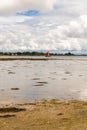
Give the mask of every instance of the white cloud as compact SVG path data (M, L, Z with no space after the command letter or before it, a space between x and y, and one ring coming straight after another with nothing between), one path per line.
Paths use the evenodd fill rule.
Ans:
M48 13L37 17L17 16L0 16L0 51L4 51L23 50L59 50L79 50L77 51L87 50L87 7L86 9L87 1L85 0L72 0L74 1L66 0L17 0L0 0L0 14L6 14L18 12L27 10L32 9L38 10L46 12L50 12Z
M0 51L6 51L31 50L62 50L75 50L79 51L87 49L87 38L86 40L87 34L87 15L86 15L81 16L74 21L70 21L66 24L61 23L61 24L58 23L59 19L57 19L55 15L53 19L53 16L48 17L46 16L30 17L20 16L8 17L8 20L7 17L1 17L0 24ZM4 24L3 22L4 20Z
M47 11L45 12L52 10L56 1L57 0L0 0L0 14L6 14L18 12L32 9L36 10Z

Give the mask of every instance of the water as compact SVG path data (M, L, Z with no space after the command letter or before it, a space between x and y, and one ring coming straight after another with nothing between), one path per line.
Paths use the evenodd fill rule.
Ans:
M83 100L87 100L87 57L76 57L70 56L64 57L60 56L62 57L55 57L60 60L50 60L46 61L36 60L26 60L20 61L22 60L14 61L0 61L0 103L4 103L11 102L9 103L22 102L27 102L40 100L45 99L50 99L69 100L74 99ZM19 88L19 90L12 90L12 88Z

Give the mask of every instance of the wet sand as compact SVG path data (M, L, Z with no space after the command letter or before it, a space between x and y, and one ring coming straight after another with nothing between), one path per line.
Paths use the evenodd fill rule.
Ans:
M16 104L2 105L0 107L0 130L36 130L87 130L87 102L74 100L72 101L63 102L56 100L52 100L48 101L44 100L40 102L30 103L20 104Z
M80 57L60 57L59 59L43 58L21 58L3 57L1 58L0 59L0 92L0 130L55 130L87 130L87 72L87 58ZM58 100L55 99L60 99Z
M0 61L0 103L4 103L2 102L9 103L19 103L35 101L39 101L43 99L49 100L53 99L66 100L70 100L74 99L79 100L87 100L87 57L79 57L73 56L62 57L64 56L59 57L55 57L57 60L41 60L41 58L43 59L44 57L17 57L10 56L8 57L0 57L1 58L3 58L4 60ZM9 59L10 58L14 59L14 60L11 60L5 61L5 59ZM31 59L31 58L34 60L26 60L26 59L27 58ZM25 60L20 60L18 59L24 58ZM52 58L54 59L54 57L49 57ZM38 59L36 60L35 61L34 59ZM15 58L16 59L18 60L16 61Z

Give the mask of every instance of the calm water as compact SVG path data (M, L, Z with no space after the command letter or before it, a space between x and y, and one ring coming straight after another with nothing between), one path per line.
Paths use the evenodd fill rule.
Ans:
M26 102L39 100L46 99L56 99L65 100L74 99L87 100L87 57L75 57L69 56L67 57L58 57L56 58L60 60L53 60L43 61L37 60L39 61L26 61L28 60L20 61L0 61L0 103L4 103L11 102L9 103L22 102ZM12 90L12 88L19 88L19 90Z

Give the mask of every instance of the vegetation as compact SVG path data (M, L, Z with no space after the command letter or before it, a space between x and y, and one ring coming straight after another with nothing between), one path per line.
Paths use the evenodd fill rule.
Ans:
M27 51L23 51L25 52L0 52L0 56L6 55L9 56L15 56L13 55L18 56L44 56L45 54L45 52L31 51L33 52ZM70 52L69 52L64 54L60 53L62 54L56 53L50 53L51 56L70 56L75 55Z

